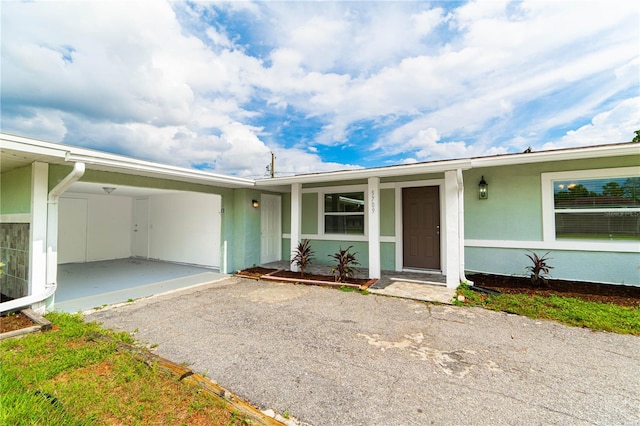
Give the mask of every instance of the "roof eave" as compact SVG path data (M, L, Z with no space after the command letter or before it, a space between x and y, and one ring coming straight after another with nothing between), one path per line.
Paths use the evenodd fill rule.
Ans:
M379 177L379 178L432 173L439 173L451 170L460 169L466 170L472 167L469 159L462 159L460 160L446 160L430 163L417 163L374 168L338 171L283 177L279 177L256 180L256 186L264 186L287 185L297 183L317 183L337 181L367 179L373 177Z

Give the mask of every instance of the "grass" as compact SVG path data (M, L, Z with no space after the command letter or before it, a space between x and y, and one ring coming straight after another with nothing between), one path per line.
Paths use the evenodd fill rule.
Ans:
M366 289L360 289L355 287L347 286L340 286L339 289L340 290L344 292L350 293L353 292L357 292L363 295L367 295L371 293Z
M464 285L460 285L457 290L457 294L464 296L464 301L454 300L454 305L481 306L491 310L508 312L536 319L543 319L556 321L570 326L585 327L595 330L612 332L622 334L640 335L640 308L629 307L585 301L575 298L562 297L554 295L547 297L509 294L491 295L475 291Z
M20 339L10 339L0 343L0 424L23 425L61 425L124 424L131 425L154 424L223 425L245 424L245 419L228 411L223 402L205 393L200 393L197 388L178 381L167 373L143 363L128 352L116 351L118 341L131 343L131 337L125 333L114 333L104 330L94 323L85 323L79 315L52 313L46 316L59 330L30 334ZM111 339L95 339L95 335L109 335Z

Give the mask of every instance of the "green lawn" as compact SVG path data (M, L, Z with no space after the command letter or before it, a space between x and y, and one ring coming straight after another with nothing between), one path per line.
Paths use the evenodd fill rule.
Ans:
M454 300L455 305L474 306L481 306L491 310L507 312L526 316L531 318L553 320L570 326L585 327L595 330L606 331L622 334L640 335L640 308L626 307L610 304L583 301L579 299L556 296L545 297L522 295L502 294L494 296L472 290L467 285L460 285L457 290L457 294L464 296L464 301Z
M154 424L217 425L244 424L244 420L228 410L224 402L180 381L163 371L145 364L130 353L116 350L119 342L131 342L130 335L123 333L114 333L104 330L94 323L85 323L80 316L52 313L46 316L58 330L44 333L33 333L19 339L10 339L0 342L0 425L81 425L124 424L131 425Z

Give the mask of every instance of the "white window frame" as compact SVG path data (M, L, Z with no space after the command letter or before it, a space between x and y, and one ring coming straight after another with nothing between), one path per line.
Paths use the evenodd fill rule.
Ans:
M369 208L366 196L367 194L367 185L348 185L346 186L338 186L332 187L316 188L318 191L318 222L320 235L332 237L334 239L338 239L357 240L368 237L368 214ZM348 193L354 193L356 192L362 192L364 197L364 211L361 213L325 212L325 194ZM362 234L334 233L327 233L325 227L325 216L328 215L362 215L364 219L364 229Z
M623 241L617 240L613 241L599 240L565 240L556 238L554 192L554 182L558 180L570 180L635 177L640 177L640 167L625 167L621 168L594 169L545 173L541 173L543 234L543 241L549 244L549 248L584 250L593 250L635 252L640 251L638 241ZM625 208L624 212L640 212L640 208ZM579 212L589 212L591 209L580 209Z

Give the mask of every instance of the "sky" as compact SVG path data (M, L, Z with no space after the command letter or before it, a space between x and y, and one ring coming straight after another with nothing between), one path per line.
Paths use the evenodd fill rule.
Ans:
M1 51L0 126L7 133L121 154L151 161L250 178L265 178L274 152L276 176L520 152L530 147L534 151L630 141L640 126L640 4L630 1L342 1L271 1L250 2L120 1L2 1L0 12Z

